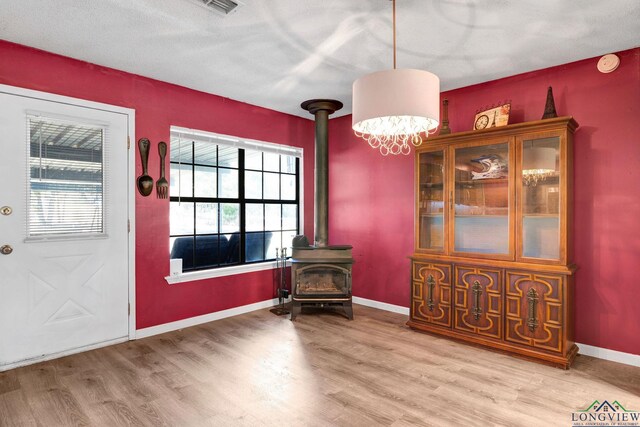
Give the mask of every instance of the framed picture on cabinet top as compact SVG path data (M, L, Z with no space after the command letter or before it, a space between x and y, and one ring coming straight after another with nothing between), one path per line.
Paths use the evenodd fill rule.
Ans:
M510 109L510 102L484 111L478 112L475 116L474 121L473 130L479 130L488 128L504 126L508 124Z

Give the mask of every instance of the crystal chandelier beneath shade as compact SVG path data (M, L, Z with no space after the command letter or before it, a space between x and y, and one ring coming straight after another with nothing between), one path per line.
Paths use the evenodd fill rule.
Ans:
M357 79L353 85L352 127L356 136L368 142L371 147L379 149L382 155L408 155L411 151L411 145L418 146L422 143L422 138L435 132L439 124L440 83L438 77L430 72L414 69L396 69L396 61L395 0L393 0L393 70L375 72Z
M534 187L540 182L555 174L556 162L556 156L557 152L555 148L539 147L533 147L529 148L525 148L523 159L523 165L522 176L524 185Z

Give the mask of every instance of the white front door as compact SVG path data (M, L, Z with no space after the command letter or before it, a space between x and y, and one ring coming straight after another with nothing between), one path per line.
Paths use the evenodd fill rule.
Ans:
M129 305L128 166L128 115L99 108L76 105L70 102L55 102L34 97L31 90L19 95L0 91L0 371L39 360L126 339L129 333Z

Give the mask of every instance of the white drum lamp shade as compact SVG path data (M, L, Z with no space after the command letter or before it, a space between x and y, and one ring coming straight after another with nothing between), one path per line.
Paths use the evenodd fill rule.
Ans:
M544 171L554 171L556 166L556 159L557 151L555 148L539 147L534 147L530 148L525 148L523 156L523 172L539 170Z
M414 69L393 69L373 73L357 79L353 85L352 127L356 134L368 141L373 148L380 148L382 154L408 154L410 150L409 142L420 146L422 134L434 133L439 124L440 84L438 77L430 72Z

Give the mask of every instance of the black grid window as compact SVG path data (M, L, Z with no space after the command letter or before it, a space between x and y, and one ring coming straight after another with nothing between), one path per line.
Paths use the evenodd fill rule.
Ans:
M292 238L299 233L300 201L299 157L258 149L240 148L220 143L196 141L172 132L170 148L170 258L182 258L183 271L206 269L272 260L276 259L276 248L290 247Z

